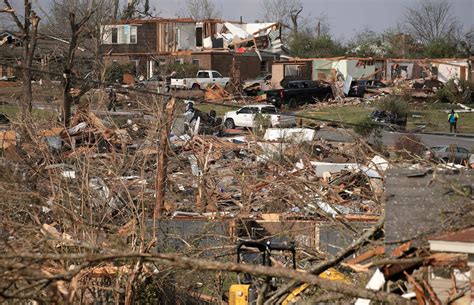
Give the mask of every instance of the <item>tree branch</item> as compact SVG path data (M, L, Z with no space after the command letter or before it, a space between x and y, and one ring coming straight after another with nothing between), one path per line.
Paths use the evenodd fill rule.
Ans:
M343 260L349 255L356 251L360 247L369 239L382 229L384 224L385 218L384 213L377 224L367 231L361 236L356 240L348 247L339 252L336 256L331 259L322 262L311 268L309 272L315 275L319 274L331 267L337 264ZM284 286L277 290L275 294L264 303L266 304L271 304L277 300L277 299L296 287L301 283L297 281L293 281L288 284Z
M312 285L318 286L328 291L341 293L347 296L361 298L369 299L390 304L412 304L409 300L405 299L398 295L381 291L375 291L358 287L341 282L333 281L321 278L308 272L302 272L287 268L272 266L274 267L226 262L221 262L201 259L197 259L180 256L175 253L140 253L131 252L127 253L95 254L82 253L72 254L30 254L6 255L1 258L5 260L13 259L48 260L82 260L86 262L82 265L89 265L96 264L100 262L127 259L140 259L146 262L151 262L177 268L213 271L240 272L247 273L255 275L291 279ZM73 268L75 274L78 268Z
M24 35L25 33L25 28L24 26L19 19L15 12L15 11L9 2L9 0L4 0L5 5L7 6L7 10L5 12L9 13L12 17L14 20L16 24L23 33Z

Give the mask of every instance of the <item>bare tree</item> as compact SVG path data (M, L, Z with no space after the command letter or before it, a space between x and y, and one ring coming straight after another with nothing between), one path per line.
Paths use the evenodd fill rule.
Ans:
M86 77L91 78L95 77L102 80L105 73L105 68L100 48L103 37L110 34L105 31L101 31L101 25L106 24L113 18L113 13L110 9L116 0L53 0L47 26L42 30L47 34L58 37L65 37L68 43L63 45L58 50L64 60L62 67L62 72L66 76L63 80L63 112L64 122L67 126L71 105L79 101L82 96L90 90L90 83L86 82L77 82L72 75L79 78ZM80 87L72 97L70 90L73 87ZM83 64L76 64L79 62Z
M221 13L212 0L186 0L184 6L184 10L183 14L197 20L212 19L221 18Z
M292 24L292 28L294 33L298 33L298 20L303 10L303 8L302 6L298 8L294 8L291 12L290 10L290 16Z
M289 28L294 32L298 32L298 21L301 16L303 10L303 6L300 0L265 0L262 2L263 18L266 21L275 21L280 23Z
M14 9L8 0L3 0L7 8L3 10L10 14L22 34L23 53L21 67L22 65L22 73L23 89L20 101L20 105L22 117L26 118L29 113L31 113L32 107L32 87L31 83L32 77L32 72L31 70L33 63L37 40L38 27L40 19L32 9L32 2L29 0L24 0L24 15L23 22L21 21L19 16Z
M420 0L417 6L411 8L407 8L405 14L405 30L409 33L416 39L425 43L429 43L441 39L451 39L458 36L460 28L457 18L453 15L450 3L446 0Z
M71 30L71 34L69 42L69 46L67 54L63 67L64 76L63 85L63 115L64 125L68 127L71 114L71 106L73 102L73 98L70 90L72 86L72 78L73 69L75 65L75 54L78 44L79 37L83 31L85 25L93 14L93 11L91 10L78 22L76 22L76 15L72 12L69 13L69 19Z

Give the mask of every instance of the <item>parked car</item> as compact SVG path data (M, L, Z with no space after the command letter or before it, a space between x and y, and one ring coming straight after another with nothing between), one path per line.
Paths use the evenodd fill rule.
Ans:
M318 101L326 100L332 97L332 90L330 85L323 83L310 80L296 80L294 81L283 81L282 84L283 89L269 90L265 92L267 96L267 100L278 108L284 105L288 105L289 108L295 108L300 105L307 103L314 103Z
M255 116L259 113L266 117L270 118L271 126L274 127L292 127L296 126L296 121L294 116L290 116L279 113L275 106L273 106L266 104L258 104L254 105L248 105L243 107L236 111L231 111L226 113L223 119L224 127L232 129L236 127L242 127L255 128Z
M264 73L266 74L261 74L257 76L257 77L253 79L249 79L243 82L243 87L245 90L245 88L257 85L261 86L262 85L267 83L271 81L272 75L273 74Z
M245 93L250 96L254 96L258 94L258 91L261 91L264 86L270 84L272 76L271 74L265 73L266 74L261 74L256 77L255 79L251 79L247 80L242 83L242 87Z
M172 88L183 89L187 89L200 90L205 88L210 85L217 84L222 87L226 87L229 82L230 78L228 77L223 77L218 71L212 70L199 70L197 73L195 78L172 78L170 84Z
M463 147L455 145L445 145L439 146L432 147L426 151L426 157L446 162L451 162L459 164L463 164L464 162L468 162L471 156L471 154L469 150Z
M347 96L352 97L363 97L366 91L366 89L374 89L386 87L387 85L380 81L376 80L353 80L351 83L349 91L347 95Z
M146 80L139 82L136 83L136 87L139 88L150 88L155 89L159 87L162 87L166 85L166 81L165 77L158 75L154 75Z

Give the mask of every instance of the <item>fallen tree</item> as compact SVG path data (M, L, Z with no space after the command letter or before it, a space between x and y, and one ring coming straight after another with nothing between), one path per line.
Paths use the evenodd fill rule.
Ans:
M288 268L278 267L270 267L255 265L250 265L228 262L224 262L202 259L198 259L180 256L175 253L140 253L131 252L127 253L93 254L84 253L66 254L24 254L6 255L2 257L3 262L6 266L5 261L16 260L16 263L11 262L15 267L20 269L24 268L33 261L43 261L47 260L62 261L60 260L76 261L76 264L70 270L63 273L48 275L40 279L38 274L36 279L39 285L44 285L44 282L64 280L70 281L83 269L102 262L112 261L117 262L121 260L138 260L145 263L147 262L177 268L212 271L238 272L242 272L260 276L264 276L291 279L295 281L317 286L331 292L336 292L351 297L363 298L390 304L412 304L410 300L405 299L398 295L380 291L375 291L340 282L327 280L319 277L308 272L302 272ZM25 261L22 265L18 260ZM8 296L3 293L3 297Z
M385 221L385 215L383 214L377 224L368 230L350 245L346 248L340 251L337 255L330 259L321 262L310 269L309 273L316 275L321 273L331 267L336 265L341 262L351 254L353 253L367 242L371 238L378 232L382 229ZM291 292L291 290L297 287L302 282L295 279L275 292L275 294L264 303L267 304L272 304L280 298Z

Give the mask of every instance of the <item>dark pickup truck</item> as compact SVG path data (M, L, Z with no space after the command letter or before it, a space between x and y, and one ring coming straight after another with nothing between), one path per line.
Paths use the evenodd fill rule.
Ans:
M300 105L307 103L314 103L318 101L326 100L332 97L332 90L330 85L310 80L297 80L284 82L283 80L282 85L283 89L270 90L266 91L267 101L279 108L283 105L288 105L289 108L295 108Z

